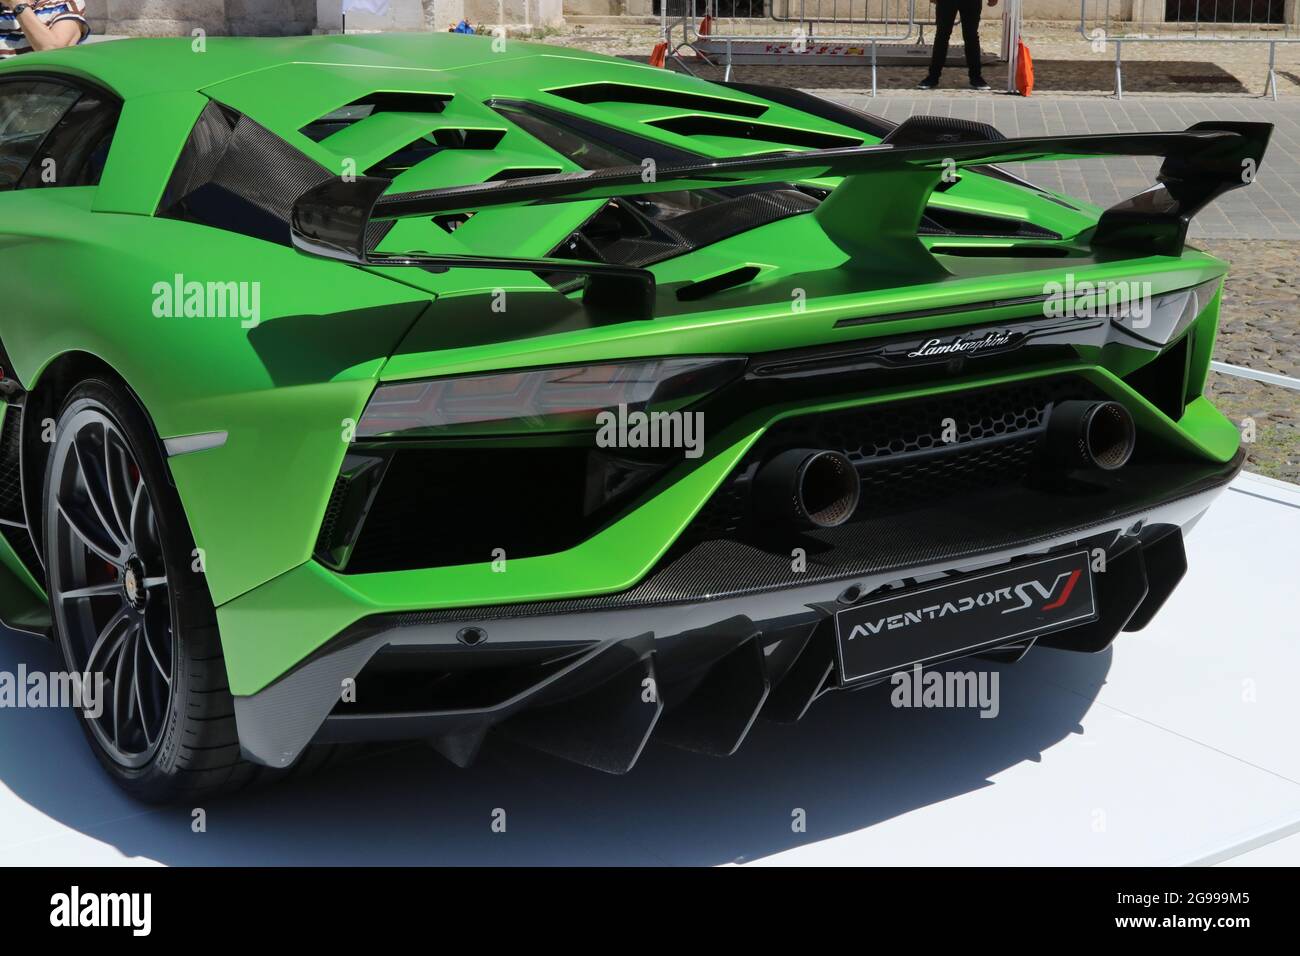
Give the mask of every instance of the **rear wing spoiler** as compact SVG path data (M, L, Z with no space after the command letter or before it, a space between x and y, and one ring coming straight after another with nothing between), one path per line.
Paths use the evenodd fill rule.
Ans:
M844 180L813 214L842 247L882 250L881 239L914 239L930 194L950 170L1004 163L1124 156L1163 157L1156 185L1105 210L1090 236L1080 236L1097 254L1178 256L1182 252L1190 219L1220 194L1250 183L1262 160L1273 125L1247 122L1200 122L1181 132L1126 133L1006 139L991 126L962 120L917 115L892 130L880 145L766 154L667 166L623 166L385 195L392 182L374 176L332 180L303 194L294 205L291 224L294 245L305 253L366 265L407 265L438 271L456 267L511 268L546 273L587 275L587 297L628 304L625 295L630 283L647 302L653 298L653 278L647 270L574 260L412 254L395 257L371 254L384 223L406 218L544 203L582 201L679 191L838 178Z

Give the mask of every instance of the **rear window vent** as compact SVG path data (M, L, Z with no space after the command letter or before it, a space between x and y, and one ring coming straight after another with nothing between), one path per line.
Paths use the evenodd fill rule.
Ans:
M1069 250L1061 247L1022 245L999 246L963 246L935 245L930 248L931 253L951 256L981 258L1014 258L1018 259L1035 258L1041 259L1054 258L1066 258L1069 254Z
M467 213L455 213L438 215L432 218L432 222L447 233L453 233L471 218L475 214L472 212Z
M447 128L436 130L410 143L369 168L366 175L393 178L445 149L493 150L505 135L503 130Z
M682 301L693 301L705 298L720 292L747 284L760 274L760 268L753 266L745 266L720 275L686 285L677 290L677 298Z
M465 129L450 128L436 130L430 134L434 142L442 148L455 149L472 149L485 150L494 149L504 137L504 130L494 129Z
M543 167L539 168L514 168L502 170L487 179L487 182L504 181L537 176L558 174L562 171L557 167Z
M240 116L213 102L202 111L178 160L158 208L157 216L197 223L287 246L290 241L289 220L295 198L333 178L333 173L246 116Z
M1023 220L963 212L931 206L927 210L918 231L919 235L999 237L1060 240L1060 234Z
M303 127L301 133L316 142L321 142L336 133L372 116L387 112L397 112L435 114L443 112L446 104L452 97L448 94L416 93L392 93L380 92L371 94L339 108Z
M706 96L677 91L615 83L596 83L550 90L551 94L581 104L620 103L638 104L686 109L743 117L756 118L767 112L768 107L764 104Z
M697 115L677 117L654 121L649 124L666 131L686 136L719 136L754 140L798 147L820 149L861 146L863 139L822 132L775 126L719 117Z

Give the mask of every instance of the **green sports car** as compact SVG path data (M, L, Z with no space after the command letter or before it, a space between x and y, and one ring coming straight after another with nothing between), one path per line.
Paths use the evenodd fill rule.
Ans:
M796 721L820 694L881 683L900 671L975 655L1013 661L1034 645L1095 652L1150 620L1185 572L1183 536L1242 465L1237 429L1203 398L1226 264L1184 245L1190 218L1219 194L1252 181L1272 128L1260 123L1200 123L1185 131L1008 139L986 124L927 116L896 124L793 90L703 80L574 50L454 35L128 41L15 58L0 65L0 256L7 265L0 329L0 615L7 627L53 638L89 702L78 710L93 750L110 775L143 800L173 800L316 764L341 743L423 739L458 765L472 761L489 730L611 773L630 769L650 736L707 754L734 752L758 717ZM1154 186L1107 210L1033 186L996 164L1117 155L1164 157Z

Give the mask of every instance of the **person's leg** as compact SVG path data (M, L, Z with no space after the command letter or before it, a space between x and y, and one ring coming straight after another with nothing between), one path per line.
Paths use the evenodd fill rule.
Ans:
M937 0L935 7L936 22L931 62L927 80L933 84L937 84L947 57L950 38L958 12L959 0Z
M978 30L983 2L983 0L960 0L960 17L965 55L970 82L974 85L983 83L981 55Z

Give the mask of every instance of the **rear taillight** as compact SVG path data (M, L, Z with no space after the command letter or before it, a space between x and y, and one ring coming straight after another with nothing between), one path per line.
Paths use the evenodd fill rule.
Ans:
M393 383L380 386L370 400L355 433L358 439L405 437L450 437L539 432L594 430L598 413L623 407L630 411L669 411L684 408L724 385L743 370L747 360L737 357L693 357L534 369Z

